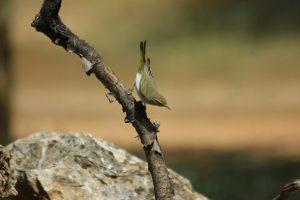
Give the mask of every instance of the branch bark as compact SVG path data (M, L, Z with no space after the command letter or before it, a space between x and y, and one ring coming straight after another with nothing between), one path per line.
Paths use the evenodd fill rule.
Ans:
M122 106L123 111L126 115L125 122L129 122L133 125L141 140L147 158L149 170L151 174L154 186L155 199L160 200L166 200L173 199L174 194L173 187L158 141L157 136L158 128L156 124L151 122L147 116L144 105L140 102L137 102L131 94L112 71L104 62L102 58L93 47L73 33L70 30L62 21L58 15L62 0L44 0L41 10L35 17L35 18L31 25L39 32L43 33L50 38L53 43L62 47L69 52L75 53L81 58L85 71L87 75L94 74L110 92Z
M300 179L299 179L297 180L296 180L285 185L282 190L280 194L274 198L272 199L275 200L287 200L289 197L290 193L291 193L295 191L300 190Z

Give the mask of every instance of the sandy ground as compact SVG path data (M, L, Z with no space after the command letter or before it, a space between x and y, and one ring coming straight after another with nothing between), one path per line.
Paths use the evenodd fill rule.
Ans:
M225 149L229 150L242 148L259 149L267 149L278 152L297 152L300 144L300 120L298 99L300 98L299 89L293 85L281 87L274 87L248 88L207 84L194 86L189 88L181 87L175 84L174 87L167 88L161 87L162 91L169 101L172 110L149 106L148 113L152 120L159 120L161 124L159 136L161 142L165 148L198 149ZM80 68L80 62L70 66L57 68L46 65L28 70L24 70L22 64L16 64L20 69L21 74L16 73L16 82L13 94L14 99L13 132L15 137L21 137L33 132L43 130L65 132L88 132L127 148L134 148L140 145L136 138L136 134L131 126L123 123L124 116L118 103L110 104L106 98L103 86L93 77L87 77Z
M166 95L171 99L172 111L164 109L148 106L148 113L151 118L161 121L161 126L159 136L161 142L165 148L202 149L225 149L254 148L271 149L275 151L283 151L292 152L299 150L300 139L299 135L300 131L300 118L298 114L282 111L263 111L247 109L243 111L231 108L223 108L219 105L215 105L216 108L208 108L200 102L190 102L187 106L184 102L172 102L178 96L185 96L184 92ZM13 123L13 132L15 137L21 137L33 132L41 130L65 132L87 132L108 140L125 147L136 147L140 145L136 138L136 134L131 126L123 123L124 116L117 103L109 104L104 95L105 91L94 89L75 87L71 92L71 88L61 89L39 89L35 90L19 89L15 89L15 103Z

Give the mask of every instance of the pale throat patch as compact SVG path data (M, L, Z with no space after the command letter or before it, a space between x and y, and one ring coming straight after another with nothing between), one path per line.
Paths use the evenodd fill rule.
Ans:
M141 77L142 77L140 73L138 73L136 74L135 85L137 90L140 90L140 85Z

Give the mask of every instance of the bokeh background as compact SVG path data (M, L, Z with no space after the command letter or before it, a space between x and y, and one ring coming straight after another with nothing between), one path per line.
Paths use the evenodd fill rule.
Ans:
M151 58L153 71L160 91L167 99L172 110L148 106L147 111L151 119L161 121L159 137L169 166L190 179L196 190L213 199L270 199L276 195L284 184L300 176L300 78L300 1L276 0L272 1L260 0L247 1L239 0L154 0L150 1L130 0L119 1L101 0L80 1L76 0L63 0L60 16L73 32L90 43L103 55L105 63L109 65L128 88L132 87L139 62L139 41L147 39L148 43L147 55ZM8 43L10 55L5 51L1 59L0 83L3 108L0 112L8 114L10 122L1 121L9 125L7 131L2 127L1 135L8 133L13 140L38 131L75 132L86 132L114 143L142 157L141 146L131 125L123 123L124 116L118 103L110 104L105 96L106 90L93 75L89 77L85 74L79 58L52 44L48 38L29 26L43 1L28 0L1 0L1 15L2 30L0 40L0 44ZM299 199L300 195L294 194L291 199ZM6 45L1 45L2 51Z

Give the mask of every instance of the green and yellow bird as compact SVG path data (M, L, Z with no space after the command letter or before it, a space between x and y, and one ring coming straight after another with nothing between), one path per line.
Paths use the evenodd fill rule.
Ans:
M151 70L150 63L150 58L146 58L146 41L141 41L140 44L140 63L138 71L136 75L135 82L135 88L137 92L138 95L143 103L153 105L164 107L170 109L165 98L157 91L157 87Z

